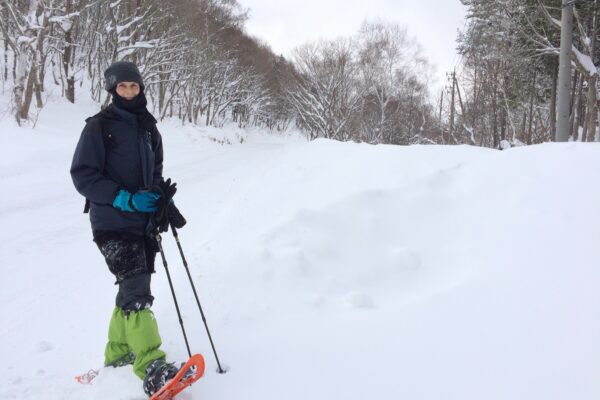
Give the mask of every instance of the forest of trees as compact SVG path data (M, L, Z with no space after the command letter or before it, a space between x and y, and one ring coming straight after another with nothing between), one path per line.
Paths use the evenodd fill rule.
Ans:
M560 38L561 0L461 0L468 12L466 29L459 35L458 41L463 67L459 81L462 97L456 111L453 133L457 142L497 148L506 143L514 145L539 143L553 140L556 136L556 107ZM572 60L574 66L571 81L570 140L587 141L598 140L598 72L596 67L600 54L597 44L600 5L598 0L580 0L575 2Z
M272 54L268 47L249 38L242 32L245 15L235 0L179 0L173 1L143 0L1 0L0 7L2 38L4 42L2 80L13 82L14 114L18 121L28 119L33 98L38 109L43 106L45 87L48 83L60 86L63 94L71 103L84 96L90 96L104 106L110 98L103 89L103 71L115 60L128 60L138 64L146 82L146 93L158 118L176 117L186 122L220 126L227 117L243 126L249 124L263 125L272 128L284 128L292 117L279 100L284 98L284 81L292 77L293 68L288 63Z
M106 105L110 98L103 89L103 71L115 60L129 60L138 64L146 82L146 92L158 118L173 117L187 123L219 126L228 121L280 130L295 124L311 138L321 137L377 143L434 143L439 124L428 101L427 86L429 66L415 41L398 25L380 22L366 23L354 37L309 44L297 48L292 61L274 54L269 47L244 33L246 13L236 0L113 0L0 0L0 26L3 49L0 63L3 88L10 87L13 107L12 113L19 123L31 119L32 105L39 111L46 101L47 85L57 85L65 98L72 102L89 95L101 105Z
M468 11L467 21L456 42L461 61L458 71L451 73L448 88L436 99L431 96L432 68L415 40L398 24L380 21L366 21L354 36L300 45L289 60L272 52L268 45L245 33L246 12L236 0L0 0L0 73L3 90L11 96L12 113L19 124L26 123L46 104L49 84L71 103L88 96L103 107L111 99L103 89L103 71L115 60L130 60L140 65L152 111L159 119L178 118L184 123L220 126L229 121L243 126L258 126L280 131L295 125L309 137L396 144L467 144L497 148L509 145L531 144L554 140L556 128L556 97L561 0L460 0ZM572 57L575 68L572 75L570 139L587 141L598 140L597 47L599 0L576 0Z

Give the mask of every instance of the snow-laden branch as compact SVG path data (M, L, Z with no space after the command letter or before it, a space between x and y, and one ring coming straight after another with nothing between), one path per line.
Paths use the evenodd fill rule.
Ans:
M132 20L124 25L120 25L116 26L116 33L119 35L125 30L129 28L133 25L142 20L143 20L143 16L137 16L133 18L132 19Z
M580 68L584 70L586 75L590 77L597 75L598 73L597 67L594 64L590 56L581 53L574 45L572 49L573 58L575 62Z
M80 16L80 12L76 12L61 16L53 16L49 18L49 22L52 23L57 23L61 28L64 32L66 32L70 31L73 25L73 19Z

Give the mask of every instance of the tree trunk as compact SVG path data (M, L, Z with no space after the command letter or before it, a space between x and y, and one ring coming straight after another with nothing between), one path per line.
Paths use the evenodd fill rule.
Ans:
M533 119L534 101L536 97L535 94L536 83L537 77L537 72L534 72L533 80L531 88L530 98L529 115L529 123L527 135L527 144L530 145L532 144L533 128Z
M520 131L521 135L520 135L523 140L526 141L527 135L527 128L528 114L527 110L523 110L522 122Z
M30 107L33 95L34 82L36 79L36 59L34 56L27 79L27 83L25 89L23 97L23 101L21 107L19 111L19 115L21 119L28 119Z
M5 40L4 53L4 74L3 72L4 81L8 81L8 41Z
M574 123L573 134L574 139L579 141L583 139L580 136L580 127L584 124L582 123L584 116L584 101L583 88L584 78L585 77L581 76L576 96L576 103Z
M164 110L165 104L166 89L165 78L165 74L162 72L164 67L160 66L159 69L158 77L159 81L158 88L158 104L159 114L162 115Z
M587 111L587 132L588 140L592 141L596 139L597 105L597 75L591 76L588 81L588 88Z
M578 88L583 79L582 75L576 70L573 75L571 91L570 100L570 106L569 129L569 137L573 138L575 137L574 132L574 126L576 117L577 107L577 98Z
M556 116L557 108L557 91L558 69L558 58L556 58L553 63L552 74L552 84L550 104L550 134L553 141L556 136L556 126L557 118L556 120L557 114Z
M27 55L27 45L21 44L20 48L20 52L17 63L17 57L15 57L14 73L15 75L15 84L13 90L14 99L16 108L16 112L15 116L18 124L20 125L22 119L23 99L27 77L26 73Z
M66 80L66 84L65 96L70 103L75 103L75 80L73 75L70 75L70 67L72 62L72 58L74 58L74 53L72 27L65 32L65 46L64 53L62 59L63 69L65 74ZM72 13L72 0L67 0L66 5L65 12L67 15Z
M8 81L8 56L9 44L7 38L5 38L4 43L4 61L3 80L4 82ZM1 14L0 12L0 17L4 21L8 21L9 18L8 9L4 7L2 7L1 9L0 7ZM13 54L13 59L15 56L13 52Z
M501 114L501 119L500 130L501 128L500 135L501 133L500 138L501 142L506 140L507 116L507 112L505 108L500 108Z
M597 75L594 75L588 82L589 95L586 119L588 121L588 136L591 142L592 140L600 141L600 136L597 131L598 112L597 93ZM591 32L593 32L590 39L590 56L594 59L596 44L596 40L598 29L598 13L599 11L598 0L594 0L594 10L591 27Z
M206 116L206 126L209 126L211 113L212 98L209 98L208 100Z
M498 134L498 122L497 99L497 92L496 83L494 79L494 84L492 96L493 119L492 128L492 134L493 140L492 147L497 149L499 145Z
M42 16L41 29L37 32L36 47L36 54L35 61L37 61L34 88L36 99L36 104L38 109L43 108L42 92L44 91L45 69L47 55L44 46L45 39L47 34L49 22L47 13L45 9L46 6L41 2L36 11L36 17Z

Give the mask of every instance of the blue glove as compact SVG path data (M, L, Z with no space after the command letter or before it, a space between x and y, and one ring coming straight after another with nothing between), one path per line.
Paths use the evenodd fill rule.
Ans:
M135 212L135 211L147 213L151 213L157 210L157 202L160 197L160 195L156 193L147 191L139 191L132 195L125 189L119 191L113 202L113 207L126 212Z
M138 191L132 196L132 200L133 208L137 211L147 213L151 213L157 211L157 201L160 199L161 195L157 193L153 192L145 191Z

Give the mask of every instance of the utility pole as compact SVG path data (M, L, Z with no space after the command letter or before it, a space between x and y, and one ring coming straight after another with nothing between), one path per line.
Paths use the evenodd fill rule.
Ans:
M456 92L458 96L461 112L463 119L465 116L465 112L464 103L463 103L459 85L457 79L456 80L456 75L454 72L454 79L456 90Z
M451 104L450 127L449 132L450 130L450 136L453 137L454 129L454 125L455 103L455 94L456 82L455 71L453 71L451 75L452 77L452 85Z
M441 138L442 140L442 144L445 144L444 137L444 128L442 122L442 118L443 102L445 87L441 90L440 102L439 115L439 122Z
M442 89L440 99L439 116L439 123L441 127L442 121L442 117L443 99L444 89Z
M559 68L557 103L557 119L556 142L567 142L569 137L570 103L571 62L573 19L573 0L562 0L561 36L560 45Z

